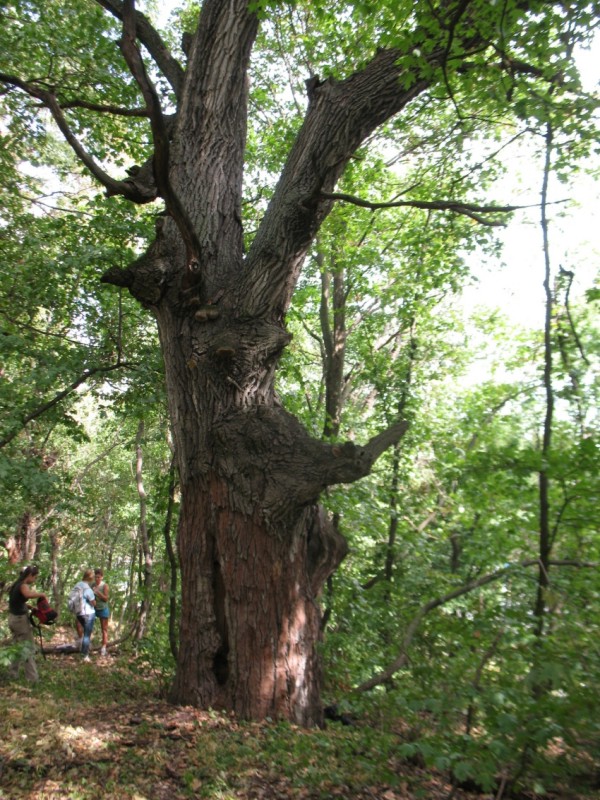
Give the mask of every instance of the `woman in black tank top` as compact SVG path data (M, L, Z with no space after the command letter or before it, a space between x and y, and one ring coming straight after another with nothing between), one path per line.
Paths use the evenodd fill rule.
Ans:
M8 623L14 643L23 645L20 654L11 664L10 673L13 678L18 678L21 665L24 666L26 680L37 683L38 677L37 669L34 658L35 649L32 629L29 619L27 601L41 597L47 599L45 593L37 592L31 588L39 572L38 566L28 566L21 573L19 577L9 590L9 606Z

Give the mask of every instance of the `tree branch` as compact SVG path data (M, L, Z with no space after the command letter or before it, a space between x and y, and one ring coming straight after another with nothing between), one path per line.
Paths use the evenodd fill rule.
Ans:
M350 441L340 444L328 445L318 444L319 449L325 448L328 457L322 460L322 469L315 472L315 479L321 482L320 490L326 486L338 483L348 483L353 482L369 474L374 462L390 447L400 441L408 429L409 425L407 421L403 420L396 423L369 440L365 446L357 445Z
M64 137L79 159L88 169L96 179L106 187L108 196L121 195L136 203L145 203L155 199L141 194L127 182L115 180L102 169L83 147L73 133L67 123L60 106L55 96L48 93L45 104L49 109Z
M19 89L42 103L51 113L64 138L74 151L76 156L92 174L107 190L108 195L122 195L131 201L137 203L146 203L155 199L155 196L148 196L140 192L129 182L116 180L106 173L81 144L67 123L56 95L32 82L25 81L16 76L0 73L0 81Z
M119 44L126 62L144 97L150 119L154 146L154 175L159 194L165 201L167 209L177 225L186 247L187 263L190 268L195 269L200 261L200 247L191 223L178 197L171 186L169 178L169 136L158 95L146 72L136 41L135 0L126 0L123 4L123 36Z
M573 335L576 346L584 363L589 367L590 363L585 352L571 313L569 297L575 273L560 266L560 275L567 278L567 285L565 293L565 299L564 304L571 331Z
M53 399L43 404L23 418L20 428L12 433L7 435L4 439L0 439L0 449L12 441L28 423L39 417L58 404L92 376L109 372L133 365L124 361L111 366L94 368L86 370L74 381L65 389L57 393Z
M79 99L72 100L60 103L62 109L81 108L101 113L106 113L119 116L148 118L148 110L144 108L129 109L116 106L99 104Z
M160 36L147 17L139 11L134 13L135 34L146 49L172 88L177 99L181 98L184 76L184 69L172 55ZM100 6L110 12L113 16L122 21L126 4L120 0L96 0Z
M397 444L403 437L409 427L409 423L403 420L394 424L371 439L369 441L364 449L367 452L372 463L386 450L391 446Z
M124 439L122 440L117 440L101 453L86 464L84 466L74 477L71 483L71 488L75 489L77 486L82 494L81 483L92 467L104 459L112 453L112 451L119 447L122 447L130 441Z
M416 632L423 618L432 610L485 585L501 578L516 567L523 568L539 565L539 559L530 559L514 565L510 564L501 569L472 581L424 604L417 612L408 626L397 657L386 669L356 687L353 691L362 693L386 682L408 662L408 650ZM566 559L564 560L553 560L549 562L552 566L569 566L583 568L598 568L600 564L593 562L582 562L575 560Z
M369 135L443 77L439 72L448 58L464 65L469 57L489 45L483 33L467 19L458 21L469 3L442 3L438 17L439 29L434 35L426 31L431 50L416 63L413 58L409 65L404 58L415 55L409 44L404 52L398 49L380 50L366 66L340 82L330 79L321 83L316 75L307 82L309 102L306 114L271 200L246 259L247 266L240 292L244 312L258 316L274 312L283 316L287 310L305 255L317 232L332 207L331 193L353 154ZM461 212L484 224L490 224L465 204L461 204ZM525 13L531 4L526 0L520 0L515 4L519 13ZM448 31L452 29L452 54L448 50Z
M409 200L382 202L372 202L350 195L342 193L326 193L322 192L320 196L327 200L342 201L373 210L403 207L410 207L429 210L449 211L467 216L484 225L491 226L503 226L505 222L486 219L480 215L496 213L509 213L532 206L512 206L480 205L456 201L429 201Z

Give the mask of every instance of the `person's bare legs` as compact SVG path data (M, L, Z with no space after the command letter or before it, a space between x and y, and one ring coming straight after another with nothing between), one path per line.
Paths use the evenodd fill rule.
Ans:
M105 656L108 640L108 617L106 618L100 618L101 626L102 639L101 654Z

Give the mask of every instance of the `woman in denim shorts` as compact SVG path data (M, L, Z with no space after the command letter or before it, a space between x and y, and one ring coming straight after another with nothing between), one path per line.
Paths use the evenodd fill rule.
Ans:
M110 611L108 603L109 589L108 585L103 580L103 570L99 568L94 570L95 581L95 585L92 587L96 598L96 618L100 620L102 635L102 643L100 655L104 657L107 653L108 631L108 623L110 615Z

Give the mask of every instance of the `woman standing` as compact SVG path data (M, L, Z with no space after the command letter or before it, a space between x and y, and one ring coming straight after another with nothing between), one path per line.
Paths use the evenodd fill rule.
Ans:
M9 669L12 678L19 678L21 664L24 664L25 677L29 682L34 683L38 681L38 674L34 656L35 648L32 627L29 618L29 609L26 604L28 600L39 598L48 599L44 593L34 591L31 587L35 582L39 570L37 566L28 566L23 569L18 578L9 590L9 608L8 623L14 644L24 644L22 654L13 661Z
M95 606L96 617L100 619L102 635L102 644L100 654L102 656L106 655L107 651L108 633L108 622L110 614L109 604L108 606L109 589L108 585L103 581L103 570L99 568L94 570L95 578L95 585L92 587L96 598L96 608Z
M95 619L95 609L96 601L94 593L91 586L94 580L94 571L91 569L86 569L82 576L82 580L77 583L75 587L80 591L80 596L81 604L76 611L77 628L78 632L81 636L81 651L84 661L90 661L89 651L91 637Z

